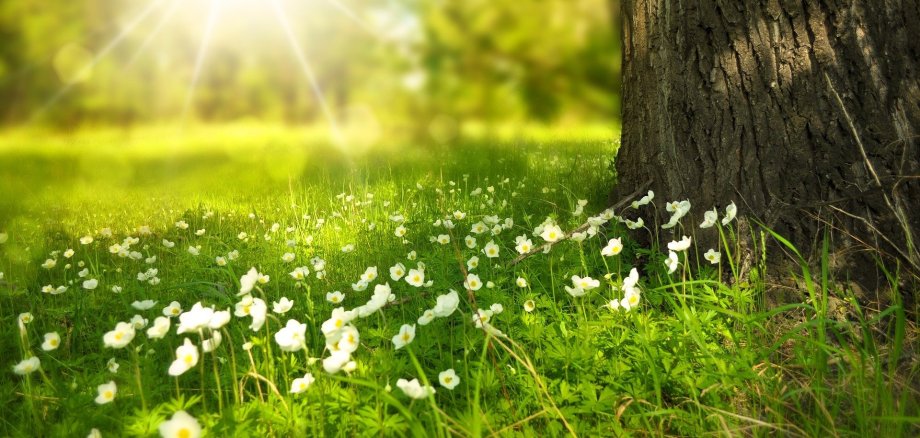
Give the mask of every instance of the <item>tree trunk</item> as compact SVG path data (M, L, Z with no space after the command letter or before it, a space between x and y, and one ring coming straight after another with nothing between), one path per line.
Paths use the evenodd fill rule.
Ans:
M920 233L920 152L920 0L763 0L725 1L624 0L623 113L622 145L616 163L618 182L614 197L629 193L650 179L658 201L689 199L694 207L682 223L686 234L691 226L699 237L702 211L736 202L739 214L758 219L794 242L804 251L811 249L823 222L834 226L836 248L875 246L915 270L920 266L915 245ZM838 268L859 270L859 266L842 264Z

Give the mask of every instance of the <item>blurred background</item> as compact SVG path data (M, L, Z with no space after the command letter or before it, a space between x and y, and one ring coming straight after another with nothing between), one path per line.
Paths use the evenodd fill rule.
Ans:
M0 124L6 127L36 127L67 132L89 128L205 124L275 124L317 127L359 143L372 143L391 135L446 142L468 131L499 131L510 126L554 127L613 126L618 118L620 56L617 0L2 0L0 9Z

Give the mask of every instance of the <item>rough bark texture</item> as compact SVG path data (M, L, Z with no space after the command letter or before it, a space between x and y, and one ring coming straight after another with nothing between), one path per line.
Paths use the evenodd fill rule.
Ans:
M728 1L624 0L623 141L616 162L618 185L613 196L629 192L651 178L657 201L690 199L696 216L682 220L683 226L697 228L703 211L735 200L739 212L763 221L807 251L812 246L819 226L816 216L839 227L837 248L860 247L860 240L908 263L918 263L908 244L908 233L920 234L920 152L920 0L760 0ZM873 232L863 219L881 232Z

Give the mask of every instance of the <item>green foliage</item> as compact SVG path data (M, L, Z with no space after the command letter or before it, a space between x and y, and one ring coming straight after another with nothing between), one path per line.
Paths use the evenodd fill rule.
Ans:
M10 237L0 248L1 348L12 353L1 362L0 397L8 408L0 425L1 435L84 435L95 426L105 435L150 436L177 411L189 411L212 436L563 435L569 433L588 436L741 434L913 436L917 434L916 362L908 342L917 331L901 301L874 312L835 283L826 262L817 275L799 258L804 302L765 309L763 267L741 282L733 224L709 232L722 234L722 266L693 264L706 248L690 247L676 272L668 274L660 249L640 246L641 234L613 222L582 242L567 241L512 266L515 235L527 235L549 215L567 231L606 208L599 193L611 183L607 163L615 146L597 140L467 141L450 147L397 144L356 154L306 137L303 131L230 128L187 133L179 140L154 129L127 136L104 131L68 138L10 133L1 140L0 230ZM253 266L272 278L258 290L269 305L283 296L296 302L291 312L269 317L264 330L253 332L237 317L225 328L222 346L176 380L165 373L184 336L199 341L194 334L148 339L141 329L126 350L104 349L102 335L137 312L151 321L173 299L187 310L197 301L223 309L235 306L240 276ZM315 359L328 356L320 326L335 306L325 300L326 291L345 290L347 309L365 301L370 292L352 292L351 285L367 266L377 266L382 280L397 261L410 265L422 260L435 286L420 289L390 280L397 302L356 324L362 334L354 372L329 375ZM395 350L390 339L403 323L411 323L450 287L462 291L459 312L417 328L417 338L404 349ZM273 336L291 318L307 324L306 352L281 353ZM478 235L476 250L462 242L472 224L491 214L512 218L515 226L494 236ZM640 271L641 303L629 312L607 308L609 300L622 298L622 282L634 266ZM326 259L326 277L297 283L287 273L316 255ZM495 286L479 289L470 301L462 285L466 261L477 253L481 262L474 272ZM395 386L398 378L431 382L438 390L433 397L414 401ZM490 336L470 323L475 308L503 305L490 322L508 337ZM152 263L113 256L107 247L129 235L142 239L136 246ZM458 210L468 213L450 233L457 248L428 241L446 230L433 223ZM601 286L576 299L565 291L573 275L596 277ZM41 372L14 376L12 367L30 353L41 358ZM113 379L119 386L114 403L96 405L96 386ZM451 391L436 383L439 371L455 369L461 384ZM613 236L625 239L622 254L603 258L600 248ZM303 394L290 394L291 382L310 371L317 379ZM44 332L61 333L61 347L46 353L39 348ZM394 235L391 214L405 215L408 244ZM83 290L77 271L84 268L101 283L96 290ZM153 265L159 270L160 284L138 281L135 275ZM764 255L767 234L797 253L783 238L765 229L753 252ZM500 245L500 257L492 261L479 251L491 239ZM18 336L17 315L29 311L35 318ZM149 311L134 310L130 303L147 298L159 302ZM39 292L46 284L71 286L60 296ZM220 267L214 259L235 249L241 256ZM581 215L573 213L579 197L589 201ZM897 297L897 271L885 271ZM47 258L58 258L53 269L39 267ZM280 259L286 251L297 255L293 264ZM121 365L115 374L107 368L112 357ZM79 244L83 235L95 235L94 244ZM532 313L523 308L527 299L535 301ZM355 252L342 253L345 244L354 244ZM201 245L198 257L186 250ZM99 232L111 227L112 239Z

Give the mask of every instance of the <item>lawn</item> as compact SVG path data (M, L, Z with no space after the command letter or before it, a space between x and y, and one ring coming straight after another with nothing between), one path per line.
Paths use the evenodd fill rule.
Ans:
M585 436L734 434L812 436L862 435L905 436L918 434L917 359L899 346L915 342L916 331L897 302L885 309L865 310L843 290L798 270L800 302L770 309L761 264L747 278L738 278L739 249L732 214L720 209L711 228L684 221L672 229L617 221L618 215L668 207L666 198L608 211L616 136L613 130L582 135L542 133L523 137L479 135L448 145L399 142L358 150L327 141L311 130L233 125L177 131L164 128L92 131L68 135L10 131L0 138L0 312L2 359L0 435L8 436L152 436L202 428L207 436L581 435ZM523 259L517 258L588 223L593 225ZM671 235L672 248L646 246L650 235ZM843 299L844 315L828 311L828 295ZM750 231L759 246L774 238L767 229ZM697 247L697 236L717 237L719 247Z

